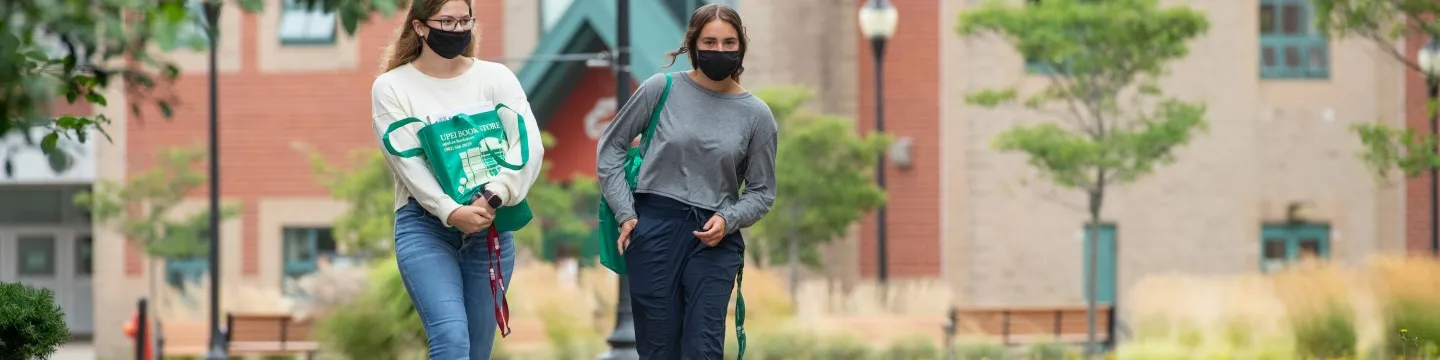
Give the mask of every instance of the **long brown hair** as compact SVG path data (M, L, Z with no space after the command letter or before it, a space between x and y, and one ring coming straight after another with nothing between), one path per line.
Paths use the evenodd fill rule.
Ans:
M671 62L664 67L672 66L680 54L687 54L693 67L698 63L698 57L694 50L697 46L701 31L705 25L715 20L721 20L732 26L737 32L739 40L739 54L740 62L731 78L738 82L744 70L743 61L748 48L748 36L737 11L725 5L712 3L696 9L692 14L681 47L675 51L668 53Z
M451 1L463 1L469 7L473 18L473 6L469 0L411 0L409 10L405 20L396 33L396 40L385 49L381 63L382 67L381 73L387 72L416 60L422 52L422 40L414 29L413 22L418 21L428 26L427 19L439 12L444 5ZM460 55L474 57L480 40L479 26L474 26L471 30L473 34L472 40Z

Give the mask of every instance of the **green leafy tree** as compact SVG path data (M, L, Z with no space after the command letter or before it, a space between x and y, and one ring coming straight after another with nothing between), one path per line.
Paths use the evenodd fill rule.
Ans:
M850 225L885 201L885 192L874 183L874 168L877 158L888 142L885 136L873 134L862 137L858 135L851 119L811 112L802 107L815 96L813 92L805 88L790 86L774 86L756 92L772 110L779 127L776 164L777 198L769 214L753 227L752 231L759 234L761 251L750 252L762 263L787 264L790 269L790 291L794 296L798 282L798 271L801 264L813 268L822 266L818 248L844 235Z
M1417 60L1409 58L1400 47L1394 46L1405 37L1419 37L1427 39L1440 39L1440 22L1436 22L1436 15L1440 13L1440 2L1419 0L1310 0L1315 5L1316 17L1315 25L1333 38L1359 38L1371 41L1381 50L1409 70L1423 73L1423 69ZM1358 123L1351 128L1358 134L1363 145L1360 155L1363 162L1382 180L1387 180L1392 170L1398 169L1407 177L1414 177L1424 171L1440 166L1440 157L1436 153L1437 140L1435 134L1419 134L1408 128L1398 128L1379 123ZM1428 116L1437 117L1437 105L1432 101L1428 107ZM1440 80L1430 74L1427 79L1432 85Z
M1017 126L1002 133L993 142L999 151L1023 153L1042 176L1062 188L1080 191L1087 195L1089 223L1098 225L1108 185L1128 184L1154 171L1157 167L1175 161L1175 151L1205 127L1205 105L1164 96L1156 83L1166 72L1166 64L1188 55L1188 42L1208 30L1208 22L1202 13L1183 6L1161 9L1154 0L1045 0L1026 6L993 1L960 15L956 31L962 35L995 34L1010 42L1025 58L1039 60L1048 69L1049 86L1022 99L1015 88L984 90L967 96L970 103L989 108L1018 100L1027 108L1038 111L1059 110L1066 122ZM1088 270L1089 344L1094 344L1096 272L1094 265ZM1098 241L1090 241L1090 263L1096 263ZM1091 239L1099 239L1099 226L1089 226Z
M160 161L154 168L134 176L123 185L110 181L103 181L96 185L97 191L78 194L74 200L76 205L89 210L97 223L115 226L126 238L139 244L146 253L157 258L178 259L205 256L210 252L208 239L209 209L197 211L188 216L177 216L175 210L190 193L202 185L206 177L195 169L204 164L204 151L197 147L162 150ZM221 219L234 217L240 210L238 204L225 204L221 209Z
M311 163L319 183L328 189L333 198L350 204L348 210L334 221L331 228L340 251L366 258L389 253L393 242L395 206L394 177L380 152L374 149L354 151L352 156L354 167L346 169L332 165L321 155L313 151L309 153Z
M103 93L123 80L125 96L132 100L131 112L139 116L142 106L154 106L165 118L171 115L174 97L153 92L179 75L181 69L154 52L181 48L204 49L208 43L203 35L209 31L201 11L196 11L183 0L54 0L50 1L0 1L0 50L0 103L0 137L16 130L31 144L37 143L28 128L39 127L45 128L37 144L48 154L54 154L61 136L85 143L92 129L109 139L104 127L111 121L106 115L67 116L51 117L49 107L59 101L105 106L109 103ZM299 4L335 12L343 29L351 34L374 13L389 15L408 2L401 0L298 0ZM264 0L199 0L238 4L240 10L252 13L262 11Z

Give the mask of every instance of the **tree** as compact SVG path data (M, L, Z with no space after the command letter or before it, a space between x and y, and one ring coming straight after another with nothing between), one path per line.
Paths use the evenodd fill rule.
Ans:
M1419 63L1409 58L1398 44L1404 36L1419 36L1429 39L1440 39L1440 25L1434 16L1440 13L1440 2L1420 0L1311 0L1315 6L1317 28L1336 38L1356 37L1371 41L1396 61L1411 71L1424 72ZM1377 123L1358 123L1352 128L1359 136L1364 146L1359 157L1382 179L1388 178L1390 171L1397 168L1407 177L1414 177L1425 171L1440 166L1440 155L1436 155L1437 141L1435 134L1418 134L1408 128L1401 129ZM1428 107L1428 116L1437 117L1437 104L1431 102ZM1428 75L1427 80L1432 83L1440 80Z
M1051 122L1013 127L997 136L992 146L1003 152L1022 152L1042 176L1061 188L1077 190L1087 195L1090 239L1099 239L1099 223L1107 186L1131 183L1162 165L1175 161L1175 151L1205 127L1205 105L1165 97L1156 83L1166 72L1166 64L1188 55L1187 42L1207 31L1208 22L1202 13L1185 7L1159 8L1155 0L1044 0L1028 6L1011 6L995 0L960 15L957 31L962 35L996 34L1010 42L1025 58L1039 60L1048 70L1049 86L1023 99L1023 106L1038 112L1061 109L1065 124ZM970 103L991 108L1020 98L1016 88L984 90L966 97ZM1092 353L1095 345L1096 265L1089 266L1087 295L1089 327L1087 353ZM1098 254L1098 241L1089 241L1090 264L1095 264Z
M199 258L209 254L209 209L200 210L188 216L178 216L174 211L186 197L204 182L205 176L194 169L203 163L204 150L199 146L191 148L177 148L162 150L160 160L154 168L131 177L123 186L109 180L96 183L96 191L78 194L74 200L77 206L89 210L96 223L115 227L127 240L139 245L150 257L152 293L159 259L175 260ZM221 220L238 215L240 209L238 204L227 204L221 208Z
M845 234L849 225L885 201L884 190L875 185L873 175L877 157L887 144L887 138L881 135L858 136L850 119L805 111L802 107L815 96L808 89L790 86L774 86L756 92L770 107L780 128L777 147L776 176L778 196L769 214L751 229L759 234L761 251L751 252L761 263L788 264L790 271L790 290L792 297L796 295L798 282L798 269L801 263L812 268L822 267L818 248ZM786 254L781 258L776 254Z
M174 97L163 95L152 97L152 92L179 76L180 70L175 64L154 55L152 45L164 50L186 47L199 50L207 46L203 38L195 36L196 30L205 28L202 15L187 6L187 0L54 0L50 1L0 1L0 19L4 19L5 32L0 35L0 82L0 138L16 130L31 144L37 143L28 128L39 127L46 129L37 144L48 154L55 154L60 136L86 143L91 129L108 138L105 127L111 120L104 115L66 116L53 117L48 114L49 106L59 101L106 106L105 90L123 79L127 97L133 100L130 111L137 116L141 113L141 104L153 104L164 117L170 117ZM374 13L392 14L405 2L401 0L296 0L301 4L335 12L343 28L351 34ZM234 0L244 12L260 12L263 7L264 0Z

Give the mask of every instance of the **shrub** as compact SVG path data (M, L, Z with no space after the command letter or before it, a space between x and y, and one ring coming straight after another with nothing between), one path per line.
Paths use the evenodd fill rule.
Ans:
M414 353L425 345L423 326L408 296L395 262L392 258L381 262L370 274L370 285L356 297L320 319L316 331L316 336L328 350L351 359L398 359Z
M1069 355L1075 352L1073 348L1064 344L1052 342L1042 342L1031 345L1028 351L1028 360L1064 360Z
M935 360L944 358L942 352L930 338L922 335L910 335L902 338L891 345L881 356L882 359L897 360L921 360L928 359Z
M749 345L746 351L754 354L747 354L747 359L766 360L780 360L805 359L816 348L819 343L815 337L808 333L792 329L761 332L749 335L747 340ZM732 337L728 333L726 337Z
M64 314L55 302L54 295L50 290L41 288L32 288L16 283L0 283L0 360L27 360L41 358L47 358L55 352L58 346L67 340L70 334L64 319Z
M575 309L566 306L558 299L552 299L542 304L539 310L539 315L545 327L546 337L553 352L553 357L557 359L570 359L593 358L602 350L603 340L600 334L596 333L587 323L575 320L580 316L566 311Z
M954 343L954 351L957 360L1003 360L1009 358L1009 351L1006 346L998 342L991 340L961 340Z
M845 334L846 335L833 336L825 339L815 351L813 355L813 359L834 360L867 360L872 356L873 351L870 347L866 345L865 341L853 335Z
M1353 310L1343 305L1337 304L1332 304L1313 313L1292 319L1297 351L1301 356L1328 358L1350 356L1356 355L1357 337Z
M1435 348L1435 344L1440 341L1440 311L1433 304L1415 299L1406 299L1402 298L1391 303L1386 309L1385 341L1387 353L1393 355L1410 357L1432 355L1429 350Z

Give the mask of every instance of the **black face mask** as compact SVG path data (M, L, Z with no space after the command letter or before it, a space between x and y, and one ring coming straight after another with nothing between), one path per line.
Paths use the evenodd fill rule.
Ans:
M429 33L425 38L425 43L438 55L446 59L452 59L458 56L465 51L471 40L472 34L470 31L449 31L438 29L431 27Z
M709 79L716 81L721 81L733 75L740 65L740 51L696 50L696 67L702 71Z

